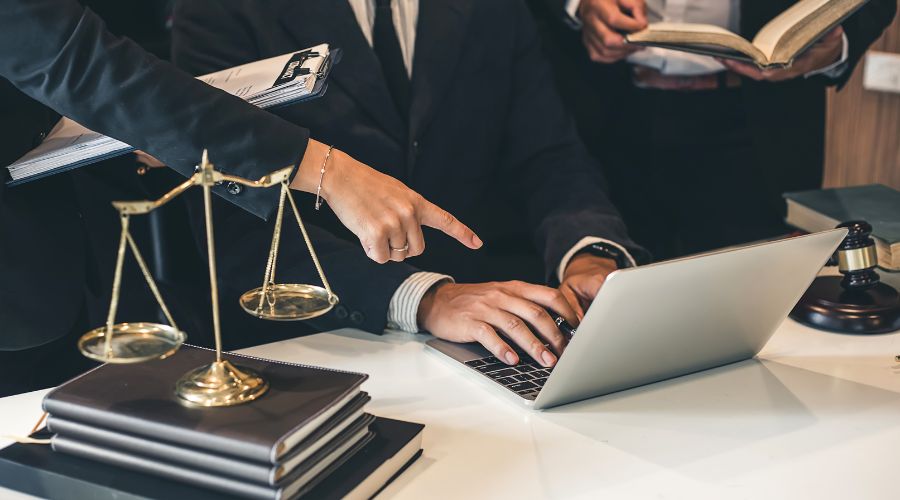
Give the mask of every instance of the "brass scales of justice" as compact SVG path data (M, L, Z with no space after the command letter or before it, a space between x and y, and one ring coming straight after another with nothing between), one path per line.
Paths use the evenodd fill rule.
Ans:
M233 406L255 400L267 391L269 383L253 370L237 366L222 358L218 292L211 206L211 187L222 182L232 182L254 188L268 188L280 183L281 191L272 242L266 265L262 286L244 293L240 299L241 308L258 318L284 321L309 319L325 314L340 300L331 290L288 186L291 167L283 168L254 181L226 174L216 170L204 150L201 164L194 175L155 201L148 200L112 202L120 214L121 229L110 304L106 325L89 331L79 339L78 346L83 355L100 362L126 364L166 358L176 352L188 336L178 328L129 230L129 216L146 214L167 203L198 184L203 190L207 251L211 291L212 316L216 351L215 362L187 372L176 384L175 394L187 403L207 407ZM275 283L275 272L286 200L288 200L323 286ZM169 325L150 322L114 323L119 300L126 245L130 249L150 289Z

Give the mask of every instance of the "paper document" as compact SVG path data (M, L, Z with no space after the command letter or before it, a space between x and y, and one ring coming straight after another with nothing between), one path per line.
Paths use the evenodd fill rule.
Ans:
M328 44L322 44L297 52L293 52L196 77L206 83L238 97L261 108L268 108L289 104L319 95L324 89L324 82L331 65L331 52ZM7 167L11 177L10 184L17 184L55 173L76 168L135 150L130 145L90 130L64 116L54 127L42 143Z

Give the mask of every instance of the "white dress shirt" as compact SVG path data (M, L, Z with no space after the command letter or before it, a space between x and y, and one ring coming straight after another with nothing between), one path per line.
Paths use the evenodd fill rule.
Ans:
M398 287L391 299L388 310L388 327L409 332L418 332L417 313L421 300L429 289L439 282L453 280L451 276L430 272L418 272L413 274ZM405 65L410 77L413 71L414 50L419 9L419 0L392 0L392 17ZM370 46L374 43L372 37L376 4L375 0L348 0L363 33ZM562 280L564 270L571 259L579 250L595 243L605 243L620 249L629 261L634 265L634 259L622 246L617 243L599 237L586 237L580 241L563 257L557 269L558 279Z
M740 0L645 0L648 22L667 22L709 24L724 28L739 34L740 20ZM632 54L625 59L630 63L654 68L664 75L675 75L686 76L708 74L724 71L725 67L712 57L654 47L648 47L643 50ZM843 40L842 56L838 61L824 68L812 71L803 76L808 77L820 74L833 78L839 77L845 68L848 55L848 41L845 34ZM566 0L566 11L573 26L580 29L581 23L577 16L580 0Z

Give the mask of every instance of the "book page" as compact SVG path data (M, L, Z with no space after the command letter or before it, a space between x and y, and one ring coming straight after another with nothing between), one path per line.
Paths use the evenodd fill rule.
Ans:
M865 3L866 0L801 0L774 18L761 29L753 40L753 44L771 60L780 42L791 30L809 23L809 18L820 12L826 12L840 10L845 10L842 4L853 3Z
M657 46L678 50L723 56L728 57L728 53L739 52L761 65L767 61L766 57L748 41L736 34L726 29L713 25L704 24L660 22L650 24L646 29L626 36L627 41L634 44ZM715 46L721 47L721 50L710 50Z

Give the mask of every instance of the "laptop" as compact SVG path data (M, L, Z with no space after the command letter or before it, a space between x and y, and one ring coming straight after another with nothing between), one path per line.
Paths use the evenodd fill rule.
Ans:
M478 344L460 344L437 339L428 340L427 347L470 376L522 404L535 409L543 409L644 385L752 358L762 349L847 234L846 229L835 229L818 233L717 251L613 272L607 279L554 368L544 368L524 354L516 367L503 364Z

